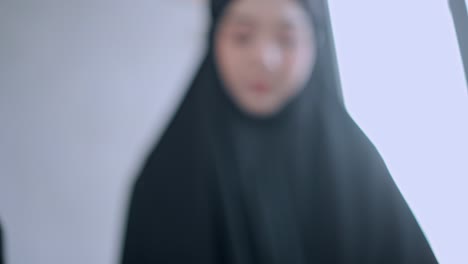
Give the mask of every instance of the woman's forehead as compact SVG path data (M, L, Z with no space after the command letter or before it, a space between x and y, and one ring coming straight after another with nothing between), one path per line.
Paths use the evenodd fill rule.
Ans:
M294 0L237 0L231 2L224 14L224 20L227 21L242 25L248 25L253 26L261 24L273 24L278 27L289 29L299 26L305 23L309 23L306 12L298 2Z

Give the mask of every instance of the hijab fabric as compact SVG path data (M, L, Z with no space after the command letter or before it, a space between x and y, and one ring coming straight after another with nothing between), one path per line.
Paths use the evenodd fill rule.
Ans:
M139 263L207 263L258 264L347 263L387 263L404 264L437 262L423 233L374 146L347 113L342 99L329 15L326 0L299 1L308 13L318 41L318 55L316 65L304 89L278 113L268 118L255 118L241 111L228 96L216 67L213 44L214 35L224 12L232 1L224 0L212 0L210 4L211 20L206 55L193 81L168 127L149 155L133 187L129 208L122 260L122 264Z

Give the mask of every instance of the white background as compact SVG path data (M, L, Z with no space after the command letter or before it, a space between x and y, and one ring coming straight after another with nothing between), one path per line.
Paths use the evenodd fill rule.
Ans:
M129 185L138 170L146 151L159 136L199 63L202 49L206 22L206 11L200 1L176 0L118 1L0 0L0 217L6 230L6 249L8 264L23 264L87 263L105 264L116 263L119 255ZM465 189L468 184L468 98L456 38L447 4L445 0L343 1L334 0L330 3L345 97L350 112L380 150L397 182L425 231L441 263L468 263L466 249L468 233L468 195Z

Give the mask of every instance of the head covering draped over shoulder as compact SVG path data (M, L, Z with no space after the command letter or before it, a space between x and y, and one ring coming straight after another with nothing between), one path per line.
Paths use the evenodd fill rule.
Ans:
M375 148L347 113L342 100L328 8L324 0L300 1L310 16L318 41L318 59L309 80L301 93L276 114L267 118L255 118L240 111L226 93L216 68L213 45L214 32L231 0L211 0L211 20L206 55L176 113L163 134L149 155L134 185L130 202L123 250L122 263L206 263L272 264L329 263L396 263L400 264L437 263L424 235Z

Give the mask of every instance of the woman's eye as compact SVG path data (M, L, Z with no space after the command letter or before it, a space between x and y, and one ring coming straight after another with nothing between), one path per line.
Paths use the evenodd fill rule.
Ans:
M297 38L293 36L280 36L278 39L279 44L283 47L288 48L294 48L297 44Z
M248 33L234 33L233 36L234 41L238 44L241 45L248 44L251 40L252 38L250 34Z

